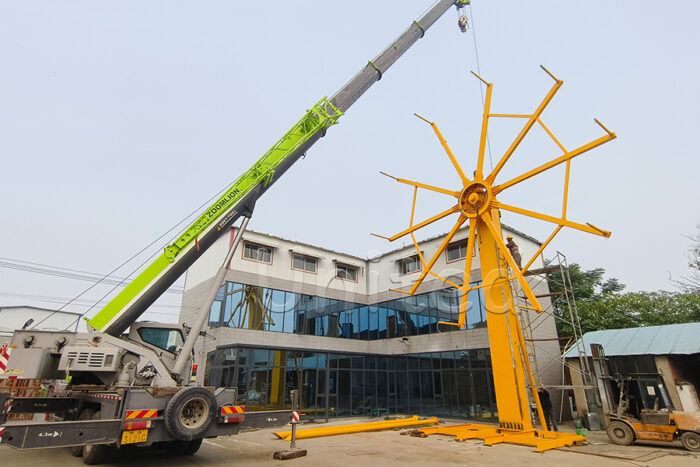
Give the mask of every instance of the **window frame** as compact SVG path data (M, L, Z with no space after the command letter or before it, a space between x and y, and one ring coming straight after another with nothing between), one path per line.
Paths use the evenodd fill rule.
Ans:
M275 248L268 245L246 240L243 240L243 246L241 254L241 258L244 260L263 264L272 265L274 260L274 252ZM253 245L259 248L261 247L270 250L270 261L258 260L259 259L250 258L245 255L246 251L246 247L249 245Z
M466 250L468 243L468 238L465 239L457 240L449 244L445 249L445 259L447 264L465 260L466 258ZM466 245L465 246L465 257L459 257L458 259L450 260L448 250L452 247L458 246L462 244ZM475 244L472 253L472 258L476 258L476 239Z
M336 262L336 272L335 277L341 280L351 282L358 283L359 279L359 267L355 266L345 263L340 262ZM355 280L346 278L348 277L343 277L339 276L338 272L339 268L352 269L355 273Z
M312 274L318 274L319 264L319 258L306 254L302 253L292 252L291 259L291 266L290 266L292 270ZM315 264L315 268L313 272L305 269L302 269L295 267L295 256L299 256L303 258L306 265L306 260L309 259L313 260Z
M406 257L397 260L397 265L399 272L399 276L403 276L416 273L422 271L423 266L421 262L418 254L417 254ZM418 265L417 269L412 271L406 272L403 271L403 264L408 261L414 259Z
M140 339L145 343L169 353L173 354L177 354L177 347L181 348L184 344L185 340L185 337L180 329L174 328L164 328L155 326L153 327L144 326L137 329L137 333ZM148 331L151 330L155 330L165 332L167 332L169 336L172 333L180 337L180 341L179 345L176 341L175 348L176 349L170 350L172 346L166 348L154 342L149 341L143 335L142 331Z

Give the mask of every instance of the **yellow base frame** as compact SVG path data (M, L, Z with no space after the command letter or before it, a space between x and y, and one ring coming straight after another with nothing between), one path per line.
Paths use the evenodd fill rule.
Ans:
M482 439L487 446L502 443L508 443L536 447L535 452L540 452L581 443L587 441L584 436L574 434L535 430L525 431L504 429L493 425L473 424L434 427L419 429L423 434L430 435L436 434L453 436L459 441L471 439Z

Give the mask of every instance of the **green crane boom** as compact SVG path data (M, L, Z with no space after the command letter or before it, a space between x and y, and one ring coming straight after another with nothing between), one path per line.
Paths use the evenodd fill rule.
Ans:
M92 329L114 335L119 335L141 316L152 303L194 263L242 214L251 211L257 199L333 125L353 103L383 75L396 60L424 35L428 28L454 4L459 8L469 4L469 0L439 0L420 18L412 23L394 42L369 63L330 99L324 98L314 106L267 152L244 174L230 186L222 196L214 203L125 288L87 323Z

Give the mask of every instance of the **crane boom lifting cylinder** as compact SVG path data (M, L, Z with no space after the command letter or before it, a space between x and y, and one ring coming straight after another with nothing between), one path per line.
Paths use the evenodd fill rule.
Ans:
M462 9L470 0L438 0L424 15L414 22L393 42L369 63L329 100L324 98L315 106L269 151L226 191L223 195L150 265L88 322L90 328L115 336L121 334L146 311L148 307L170 287L241 215L252 206L261 195L319 139L324 136L327 129L355 102L416 42L423 37L426 32L453 4Z

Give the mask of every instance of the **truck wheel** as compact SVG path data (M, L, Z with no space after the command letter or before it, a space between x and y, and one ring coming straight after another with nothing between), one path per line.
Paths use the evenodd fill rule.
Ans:
M187 447L184 452L185 455L193 455L200 449L202 442L202 438L198 438L188 443Z
M631 427L625 423L619 420L611 421L607 429L607 433L609 438L614 444L621 445L630 445L634 440L634 433Z
M108 445L95 444L93 445L84 445L82 450L83 454L83 461L85 465L94 465L101 464L105 459L108 453L109 449ZM95 420L101 420L101 411L95 411L90 419Z
M179 441L173 442L168 449L168 453L169 452L176 456L191 455L195 454L201 446L202 442L202 438L200 438L190 441Z
M692 451L700 451L700 434L693 432L686 432L681 435L680 439L683 445L687 450Z
M164 420L167 431L174 438L183 441L193 441L204 437L216 415L217 402L211 392L202 387L189 387L181 390L172 397L165 408Z
M78 421L91 420L93 415L95 411L93 408L84 408L80 413L77 419ZM83 453L83 445L79 446L74 446L69 448L71 453L75 457L82 457Z

